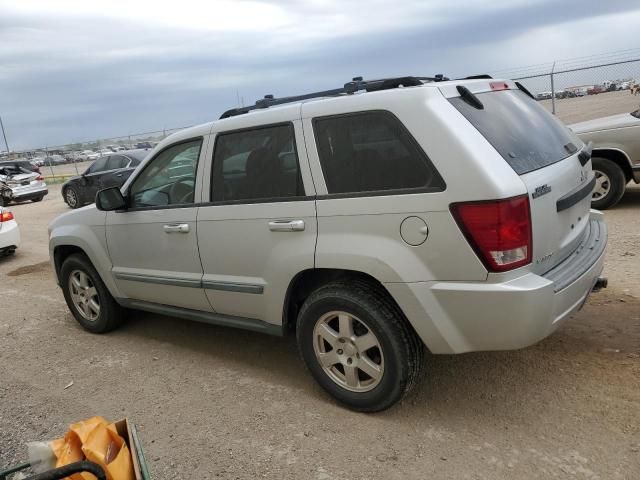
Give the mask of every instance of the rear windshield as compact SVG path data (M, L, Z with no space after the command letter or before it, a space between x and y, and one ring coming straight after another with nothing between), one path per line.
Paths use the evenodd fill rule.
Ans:
M522 92L515 90L503 90L501 91L475 94L484 106L482 110L469 104L461 96L448 99L456 109L465 116L501 155L516 172L520 175L551 165L575 153L581 145L575 145L576 140L571 135L567 128L535 101Z

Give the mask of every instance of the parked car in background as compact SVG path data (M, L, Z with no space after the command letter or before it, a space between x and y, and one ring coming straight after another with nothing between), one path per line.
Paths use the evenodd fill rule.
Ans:
M600 86L595 86L587 90L587 95L595 95L601 93L603 93L607 91L604 87Z
M20 233L18 225L11 211L0 204L0 257L1 257L13 254L20 244Z
M0 166L0 181L4 182L12 191L12 200L17 202L30 200L36 202L41 201L48 193L48 188L42 176L38 173L19 167L8 165L6 166Z
M32 161L24 159L19 159L15 160L4 160L0 161L0 168L4 166L11 166L11 165L38 173L41 173L39 167Z
M138 149L152 149L153 147L152 143L148 142L139 142L135 144L135 148Z
M51 155L44 158L43 165L46 166L52 166L59 165L67 163L66 159L60 155L54 154L56 155Z
M95 201L96 194L99 190L110 187L123 185L134 170L147 155L149 151L143 150L130 150L103 156L93 162L82 175L71 178L63 184L61 191L64 201L72 208L77 208Z
M278 335L295 333L302 359L319 385L345 405L359 411L380 411L400 400L418 381L427 349L434 354L524 348L550 335L584 304L589 294L607 284L601 277L608 232L601 212L589 210L594 179L589 151L575 135L512 81L485 79L444 80L406 77L368 82L356 79L336 90L280 99L262 99L254 106L229 110L217 121L183 130L164 139L122 187L99 191L95 205L62 215L49 224L49 249L54 271L71 313L86 330L99 334L117 328L130 308Z
M593 168L596 178L596 183L592 196L592 207L599 209L607 209L617 204L622 197L629 182L640 183L640 109L633 112L604 117L574 124L569 126L584 142L593 142L592 160Z
M83 150L85 151L80 152L78 156L78 158L82 161L90 161L95 160L101 156L97 153L91 150Z

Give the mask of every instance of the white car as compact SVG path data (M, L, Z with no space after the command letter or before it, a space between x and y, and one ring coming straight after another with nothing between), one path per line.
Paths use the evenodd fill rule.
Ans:
M42 201L44 197L48 194L48 187L44 180L44 177L38 173L29 171L25 169L13 166L4 166L0 168L0 181L8 187L11 191L11 201L21 202L30 200L34 202Z
M100 154L95 152L91 150L83 150L79 155L79 159L83 160L84 161L91 161L95 160L100 157Z
M13 254L20 243L20 233L18 225L11 211L8 210L1 206L0 207L0 257Z

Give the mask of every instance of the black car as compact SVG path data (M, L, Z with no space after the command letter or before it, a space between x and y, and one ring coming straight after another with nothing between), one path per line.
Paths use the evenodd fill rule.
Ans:
M39 167L38 167L27 160L2 160L0 163L0 167L9 166L13 166L21 168L32 172L41 173Z
M108 187L121 186L140 163L148 154L149 150L139 149L119 152L110 155L106 155L94 161L88 169L81 175L70 179L64 183L61 192L66 203L73 209L94 202L97 192Z

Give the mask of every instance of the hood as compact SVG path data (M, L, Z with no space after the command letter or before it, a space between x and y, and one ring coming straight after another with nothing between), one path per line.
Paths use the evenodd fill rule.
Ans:
M635 117L629 113L622 114L614 115L577 123L568 126L576 134L613 129L632 126L640 125L640 119Z
M63 183L63 187L69 184L74 183L78 181L82 178L82 175L77 175L79 176L74 176L70 178L69 178Z

